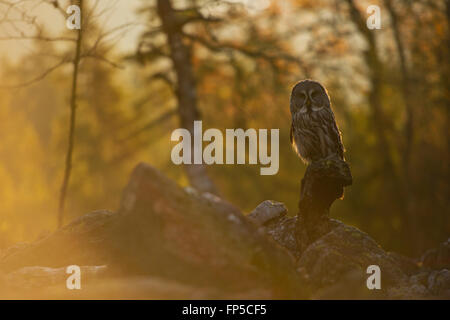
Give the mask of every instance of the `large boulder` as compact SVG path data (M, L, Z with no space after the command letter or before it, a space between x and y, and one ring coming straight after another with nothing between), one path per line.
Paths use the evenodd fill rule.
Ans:
M6 274L28 267L62 268L69 265L90 266L107 265L108 277L155 277L177 282L189 287L211 287L229 297L239 293L250 291L255 293L254 298L297 298L306 297L306 291L296 271L295 261L290 253L264 234L255 224L251 222L233 205L211 194L201 194L190 188L184 189L149 165L141 164L136 167L124 192L119 210L115 212L98 211L83 216L43 239L8 253L0 261L0 271Z
M422 262L426 256L428 264L421 263L397 253L386 251L367 234L356 228L334 219L329 219L330 231L310 244L305 244L303 253L299 248L296 238L297 217L282 216L277 219L268 221L263 225L265 232L281 245L290 251L297 259L298 271L302 279L308 286L314 299L420 299L429 298L450 299L450 273L446 266L447 242L442 243L438 248L430 250L421 258ZM368 277L367 268L371 265L376 265L380 267L381 275L381 290L368 290L366 283Z
M370 236L356 228L344 224L336 220L332 220L332 230L328 233L310 245L306 249L298 261L298 265L300 270L304 276L315 288L320 289L333 285L339 282L348 275L352 275L352 277L355 281L347 283L348 289L354 286L364 293L366 298L372 296L379 297L385 293L391 288L401 286L407 282L407 277L394 258L382 249ZM366 281L370 274L367 274L367 268L372 265L376 265L380 268L381 276L381 290L370 290L367 288Z
M440 244L437 248L431 249L424 253L420 259L423 266L427 268L436 269L440 269L445 268L450 269L450 238Z

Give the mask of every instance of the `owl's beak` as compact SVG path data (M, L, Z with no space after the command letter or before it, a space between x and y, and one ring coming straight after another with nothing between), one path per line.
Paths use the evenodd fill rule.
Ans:
M307 98L306 96L305 105L308 109L309 111L311 108L311 101L308 96Z

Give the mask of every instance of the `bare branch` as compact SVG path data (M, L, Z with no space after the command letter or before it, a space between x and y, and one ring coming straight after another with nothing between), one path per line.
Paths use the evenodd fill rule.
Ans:
M303 65L299 59L286 53L280 52L274 54L270 54L260 50L253 50L246 47L230 43L214 43L202 37L190 34L184 33L182 35L189 39L200 44L205 47L211 51L218 52L224 52L228 50L232 50L237 51L249 57L254 58L260 58L265 60L273 65L280 60L296 64L303 68Z
M82 54L80 57L80 59L86 58L90 58L100 60L98 61L104 62L113 67L119 69L124 69L124 66L120 65L117 63L110 60L104 56L95 54L96 53L85 53L87 54Z
M64 37L53 37L55 38L40 36L3 36L5 37L0 37L0 41L17 40L34 40L39 41L50 42L65 41L76 42L76 39L72 38Z
M158 72L149 77L149 80L160 80L167 84L171 89L175 91L176 86L175 82L168 77L167 72Z
M13 88L17 88L29 86L43 79L57 69L65 64L72 62L71 60L63 60L49 68L43 72L43 73L36 77L32 79L22 83L11 85L4 85L0 86L0 88L4 89L8 88L9 89Z
M176 109L172 109L165 112L155 119L141 128L133 132L123 139L122 140L121 142L124 142L133 138L134 138L142 133L151 129L157 125L161 125L161 123L168 120L177 114L177 110Z

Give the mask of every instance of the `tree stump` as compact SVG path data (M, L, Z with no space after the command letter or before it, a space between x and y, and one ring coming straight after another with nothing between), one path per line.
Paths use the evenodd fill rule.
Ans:
M352 178L349 166L346 162L336 157L313 161L307 168L301 183L298 217L296 227L296 236L299 249L302 253L307 246L331 230L329 215L329 210L333 202L339 198L343 198L344 192L344 187L352 184Z

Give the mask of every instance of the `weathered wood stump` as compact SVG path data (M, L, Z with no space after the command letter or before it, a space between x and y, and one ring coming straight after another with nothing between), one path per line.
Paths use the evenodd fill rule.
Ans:
M330 231L329 209L335 200L343 197L344 191L344 187L352 184L352 178L349 166L346 162L336 157L337 158L331 158L319 160L311 163L307 168L301 183L301 187L299 205L299 209L296 227L296 234L298 247L301 253L310 244Z

